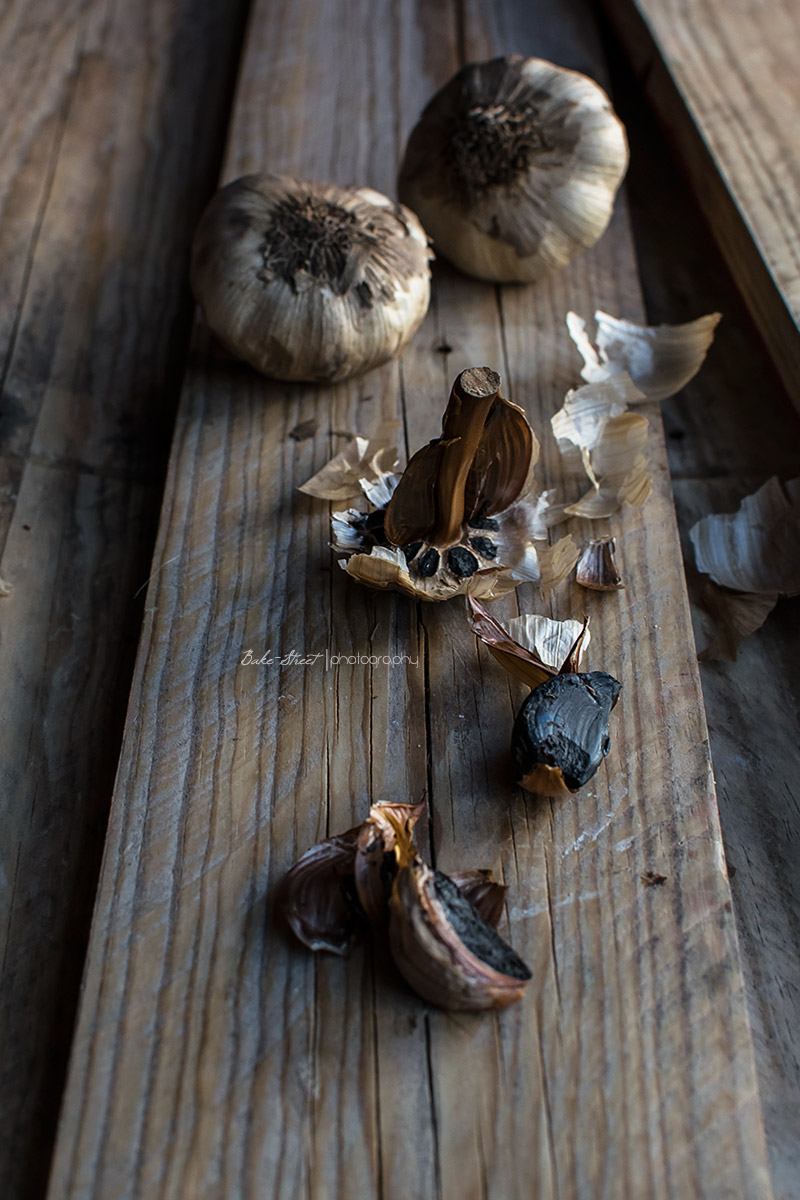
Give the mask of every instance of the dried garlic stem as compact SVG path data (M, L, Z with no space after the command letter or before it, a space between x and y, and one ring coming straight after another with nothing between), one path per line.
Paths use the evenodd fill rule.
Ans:
M443 425L443 441L436 487L437 497L437 520L430 537L431 542L443 550L460 540L465 516L465 493L467 478L481 440L489 413L499 393L500 376L488 367L479 367L462 371L454 382Z

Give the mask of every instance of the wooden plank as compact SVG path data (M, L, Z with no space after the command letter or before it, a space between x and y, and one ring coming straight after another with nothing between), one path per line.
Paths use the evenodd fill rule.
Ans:
M42 1194L46 1183L139 627L157 522L171 423L193 315L185 277L192 222L218 168L242 21L233 5L179 0L118 9L101 3L12 3L0 12L0 259L0 384L0 573L14 590L0 602L0 746L3 837L0 852L0 1024L3 1052L0 1074L0 1194L11 1199Z
M580 798L560 804L527 800L507 783L503 763L517 694L477 652L456 604L424 607L362 590L331 565L327 513L294 489L328 456L337 429L374 427L382 417L403 415L411 449L435 431L450 375L472 362L501 360L513 398L524 403L545 442L544 469L553 481L561 470L546 422L579 367L562 325L569 305L641 311L623 203L608 237L549 286L496 291L438 267L432 312L401 362L334 390L270 384L218 357L199 335L184 389L110 825L80 1015L49 1196L372 1196L769 1196L760 1114L660 424L653 412L654 498L614 521L630 586L608 604L590 600L598 665L621 672L625 687L610 760ZM402 142L424 99L466 55L532 49L601 70L590 14L582 5L504 3L490 20L472 5L327 3L258 6L253 14L224 177L262 165L391 190ZM313 957L287 942L269 915L275 886L300 849L362 816L370 799L416 797L425 786L432 812L426 853L444 867L494 864L512 886L507 933L535 968L530 993L515 1010L483 1018L441 1014L414 1000L385 967L358 953L347 962ZM407 668L244 668L243 651L272 649L409 655ZM317 439L296 443L288 433L309 417L319 423ZM639 875L652 867L669 875L664 889L645 889ZM553 602L560 616L579 601L565 593Z
M800 896L795 865L798 859L797 788L793 766L797 738L794 695L800 640L797 599L780 603L762 630L742 646L737 663L702 662L701 673L725 847L740 938L775 1200L794 1200L800 1171L800 1148L796 1134L800 1102L800 982L795 948L800 917ZM615 98L635 147L648 147L648 156L634 154L627 182L648 318L653 322L690 319L703 311L721 311L724 317L703 371L681 395L662 406L698 646L709 642L709 619L697 602L699 589L687 530L709 511L734 511L740 501L774 473L785 480L800 474L800 422L693 199L662 142L654 118L643 109L637 85L619 61L614 64Z
M603 0L616 33L628 51L642 87L674 139L709 223L793 400L800 407L800 141L796 116L800 94L795 52L800 39L800 12L796 5L760 0L744 0L732 6L723 0Z

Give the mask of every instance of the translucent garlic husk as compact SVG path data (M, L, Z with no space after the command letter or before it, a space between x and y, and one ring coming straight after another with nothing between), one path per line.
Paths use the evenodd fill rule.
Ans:
M703 591L702 604L718 621L719 629L709 646L700 655L701 659L735 659L742 641L760 628L781 596L792 596L800 593L800 478L782 482L773 476L753 494L745 497L735 513L707 515L689 529L698 570L708 577Z
M606 229L628 161L627 136L604 91L591 79L543 60L513 55L463 67L430 101L409 138L397 186L401 199L419 215L438 253L477 278L500 282L533 282L559 271L580 251L594 244Z
M425 232L413 213L370 188L350 189L283 176L248 175L226 185L212 197L198 228L193 245L191 275L193 291L211 329L231 352L273 379L336 383L384 363L403 349L424 317L429 303L430 253Z
M721 313L708 314L688 323L644 326L598 311L594 313L595 327L590 337L585 319L572 311L567 314L566 322L571 338L585 361L580 375L589 383L602 382L621 372L627 373L641 394L638 400L632 398L629 402L662 401L672 396L684 387L700 370L713 339L716 327L721 319Z

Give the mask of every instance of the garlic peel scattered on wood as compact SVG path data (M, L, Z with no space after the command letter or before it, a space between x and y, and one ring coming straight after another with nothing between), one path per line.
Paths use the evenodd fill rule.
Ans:
M646 444L649 425L645 416L627 411L627 404L641 399L642 395L625 372L621 372L604 381L585 385L568 393L563 406L551 419L551 426L568 469L582 469L591 481L591 488L575 503L564 506L564 514L595 519L611 516L626 502L638 506L644 503L651 490L647 460L641 452Z
M395 440L401 422L394 421L383 423L371 438L353 435L349 443L320 470L297 490L316 498L340 502L357 498L363 493L365 488L381 482L398 469L399 463Z
M438 251L470 275L498 282L533 282L555 272L601 236L609 222L616 192L627 167L628 153L624 129L602 88L585 76L539 59L513 55L463 67L430 101L409 138L398 182L399 196L420 216Z
M710 576L715 583L738 591L758 593L771 592L793 595L800 593L800 478L782 484L773 476L759 490L743 499L736 514L712 514L699 520L690 530L698 570Z
M800 478L781 483L773 476L755 493L743 499L736 514L712 514L700 520L690 530L698 570L711 578L703 594L704 605L721 624L720 632L702 654L701 658L735 658L741 641L761 626L781 595L792 596L800 593Z
M643 399L660 401L671 397L688 383L701 368L722 314L712 313L685 324L644 326L598 311L594 315L596 330L592 338L587 331L587 322L576 313L569 312L566 319L569 332L584 361L581 376L589 382L602 382L621 372L626 372L643 395L628 402L637 403Z
M495 659L508 671L532 688L554 677L567 662L570 670L577 670L583 654L591 639L587 618L582 622L571 619L559 621L537 614L531 614L509 619L503 625L478 602L480 598L470 591L467 597L467 618L473 632L481 639Z
M371 189L349 189L277 175L248 175L229 184L213 196L198 227L193 246L191 276L193 290L211 329L229 350L269 377L290 381L333 382L344 380L386 362L406 345L426 313L429 300L429 250L426 235L414 214Z

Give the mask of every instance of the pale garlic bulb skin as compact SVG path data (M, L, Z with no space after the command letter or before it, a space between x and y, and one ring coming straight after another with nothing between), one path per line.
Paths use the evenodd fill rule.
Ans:
M628 166L628 148L624 127L613 111L606 93L588 77L539 59L515 55L466 66L429 101L409 139L397 186L401 200L418 214L438 253L469 274L492 282L535 282L558 271L582 250L596 243L610 221L616 192Z
M424 231L414 214L373 189L345 189L329 184L301 181L289 176L247 175L227 185L214 194L201 220L192 247L191 285L209 326L227 348L268 377L282 380L330 383L348 379L387 361L404 348L427 312L430 290L429 245Z

